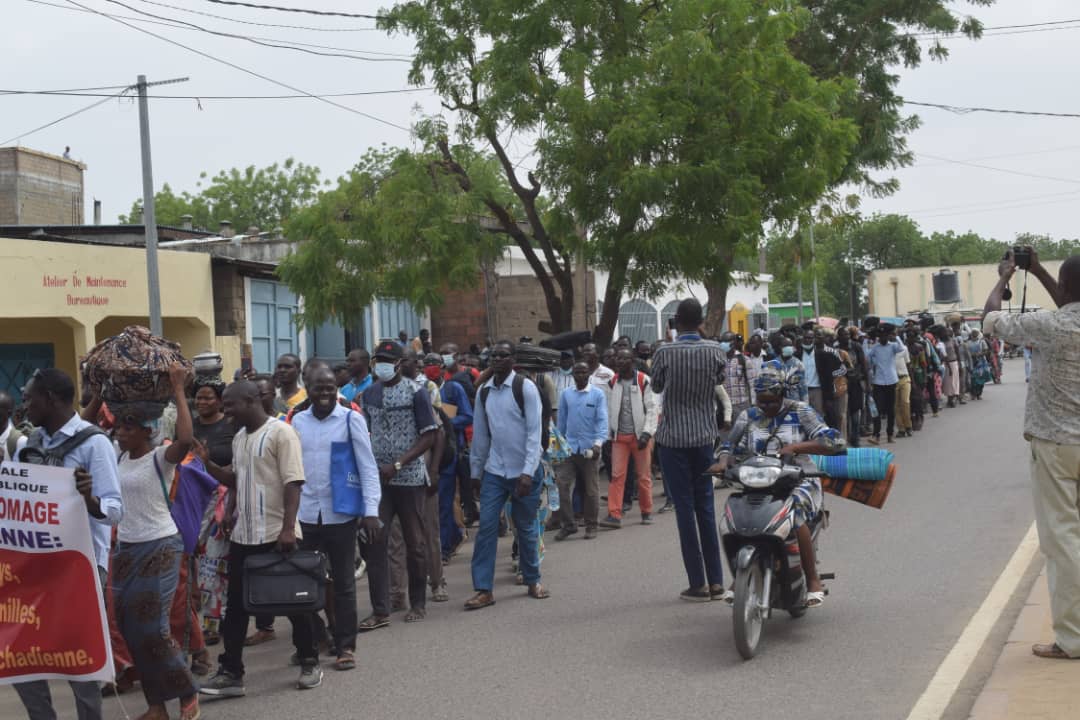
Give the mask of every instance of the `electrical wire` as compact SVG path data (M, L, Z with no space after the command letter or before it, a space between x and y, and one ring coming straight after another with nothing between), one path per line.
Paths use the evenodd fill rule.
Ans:
M995 31L1024 29L1066 25L1074 23L1080 23L1080 18L1076 19L1062 20L1023 24L983 27L982 31L984 35ZM955 31L925 31L909 34L914 37L939 36L943 35L948 36L954 36L962 33Z
M86 112L99 106L107 102L112 99L121 97L128 92L132 90L134 86L128 86L119 93L105 97L75 111L67 114L50 122L14 136L7 140L0 142L0 146L4 146L45 129L53 126L70 118Z
M1080 185L1080 180L1057 177L1030 173L965 161L948 158L924 153L916 153L920 157L924 157L948 163L1019 176Z
M139 0L143 3L176 10L188 13L245 25L317 32L366 32L381 31L375 27L349 28L328 28L267 23L243 20L178 6L152 0Z
M96 14L141 33L154 37L164 42L186 50L200 56L265 81L307 96L332 106L406 132L412 132L409 128L342 104L278 80L250 69L207 53L151 31L131 24L104 12L84 6L74 0L64 0L69 4L89 10Z
M296 43L297 46L265 41L254 37L219 31L211 29L189 22L159 15L141 10L118 0L106 0L106 2L122 7L128 10L153 19L177 24L195 30L216 36L247 41L257 45L274 48L291 50L319 56L344 58L370 62L411 62L411 56L399 57L370 57L351 53L357 53L365 51L355 51L345 48L328 48L332 50L349 50L349 54L337 52L325 52L309 49L323 46L307 44L309 47L298 47L304 43ZM374 55L395 55L397 54L375 52Z
M322 16L327 16L344 17L366 19L382 19L382 16L331 11L325 11L299 8L265 5L236 1L238 0L206 0L215 4L284 12L301 13Z
M313 95L303 94L290 94L288 95L147 95L148 99L207 100L270 100L293 99L311 99ZM62 90L22 90L0 89L0 96L9 95L17 96L26 95L51 96L96 97L114 97L103 93L81 92ZM433 90L434 87L425 87L331 93L317 93L317 97L349 97L416 93ZM115 86L120 88L125 86Z
M1080 118L1080 113L1045 112L981 107L967 107L907 100L903 100L904 104L945 110L957 114L966 114L980 112L1029 116L1055 117L1062 118Z

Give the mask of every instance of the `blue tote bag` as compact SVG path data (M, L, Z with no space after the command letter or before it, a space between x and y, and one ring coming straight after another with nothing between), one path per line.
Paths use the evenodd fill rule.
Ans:
M335 513L363 518L365 509L363 492L353 447L351 427L351 416L354 411L350 411L346 417L347 442L331 442L331 470L330 474L333 509Z

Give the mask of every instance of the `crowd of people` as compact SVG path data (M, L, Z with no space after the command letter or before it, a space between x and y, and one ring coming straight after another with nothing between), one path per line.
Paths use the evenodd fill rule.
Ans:
M182 720L199 718L199 695L244 696L244 648L275 640L274 616L249 616L244 603L244 560L261 553L319 549L327 558L331 578L324 612L290 615L298 689L313 689L323 683L322 654L341 672L355 668L356 635L388 627L398 611L406 624L425 621L428 603L451 598L443 572L473 532L471 612L494 605L498 539L511 534L510 559L516 582L535 600L552 596L540 579L547 531L558 543L624 527L637 503L640 525L653 525L654 514L674 511L689 586L679 595L686 600L731 599L724 587L710 471L760 430L786 424L787 446L827 453L862 443L892 442L920 429L926 413L981 399L985 384L1000 379L1000 345L958 322L947 328L927 318L896 327L880 323L832 330L810 324L743 338L731 332L712 340L701 337L702 306L692 299L681 302L670 338L652 343L622 337L603 351L593 342L561 353L558 369L534 372L516 361L518 345L505 339L463 352L451 342L436 349L428 332L381 341L371 352L358 348L340 365L284 354L270 376L240 370L228 385L215 373L194 375L178 365L169 373L174 399L160 419L135 412L114 413L101 398L85 391L76 413L74 381L59 370L37 371L25 389L22 414L0 440L9 454L36 449L50 462L73 468L86 502L110 618L117 679L108 692L123 692L139 681L148 707L143 720L168 718L165 702L179 698ZM345 456L362 483L362 507L343 513L335 501L333 479ZM46 683L23 683L17 687L32 720L54 718ZM100 717L101 692L95 683L72 683L82 717ZM819 486L805 488L804 520L821 508ZM663 478L663 504L654 510L653 477ZM817 577L808 578L812 606L824 597ZM369 598L358 602L356 581L366 573ZM15 411L10 397L0 396L0 420ZM173 503L198 506L181 520ZM215 670L208 648L222 645ZM371 608L361 620L357 604Z

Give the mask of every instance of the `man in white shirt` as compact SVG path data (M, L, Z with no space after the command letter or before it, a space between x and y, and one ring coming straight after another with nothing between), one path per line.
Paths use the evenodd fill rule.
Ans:
M378 513L381 495L378 467L371 448L370 434L362 413L348 410L339 403L334 373L327 368L320 368L312 372L309 388L311 407L293 417L293 426L300 438L305 481L302 487L298 516L302 530L301 549L325 552L329 561L334 591L334 642L337 658L335 667L339 670L353 670L357 628L357 618L355 569L357 515L336 512L331 476L335 472L352 469L335 466L335 455L343 450L352 457L362 490L363 504L361 525L369 535L380 531Z
M11 419L14 409L14 401L10 394L5 391L0 391L0 427L3 431L0 435L0 459L15 460L18 452L25 446L27 441L26 437L13 426Z
M601 363L598 348L594 343L586 343L582 348L581 353L582 359L587 364L590 374L590 383L598 387L606 393L609 389L610 383L615 376L614 371Z

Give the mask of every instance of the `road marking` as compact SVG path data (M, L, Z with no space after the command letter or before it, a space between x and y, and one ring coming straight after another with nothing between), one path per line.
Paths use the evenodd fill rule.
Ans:
M950 652L942 662L926 689L908 715L906 720L940 720L960 684L979 653L985 641L1016 590L1038 549L1036 527L1033 523L982 604L972 617Z

